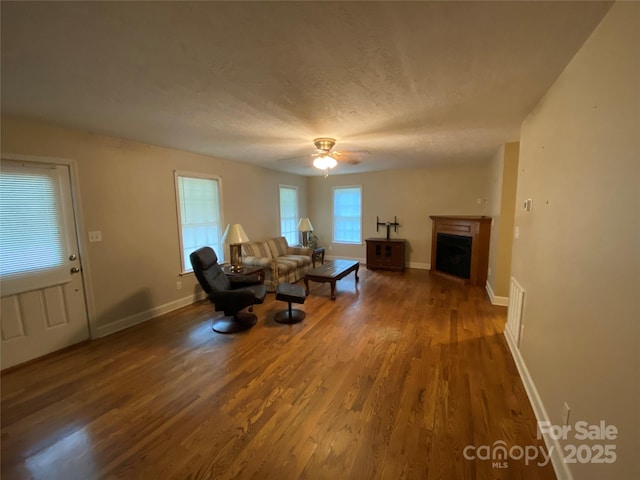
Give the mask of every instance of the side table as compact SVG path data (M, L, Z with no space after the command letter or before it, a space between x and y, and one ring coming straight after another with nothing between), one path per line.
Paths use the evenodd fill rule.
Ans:
M263 267L255 266L244 266L241 271L231 271L231 265L227 264L225 265L221 265L222 269L225 274L230 276L239 275L255 275L259 276L261 284L264 282L264 271Z

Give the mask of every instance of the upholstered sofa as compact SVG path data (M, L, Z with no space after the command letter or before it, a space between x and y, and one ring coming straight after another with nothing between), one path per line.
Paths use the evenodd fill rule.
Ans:
M260 266L264 268L264 284L269 292L275 292L277 287L278 283L294 283L303 278L306 273L311 269L313 249L304 247L289 247L285 237L277 237L267 240L242 243L242 261L245 266Z

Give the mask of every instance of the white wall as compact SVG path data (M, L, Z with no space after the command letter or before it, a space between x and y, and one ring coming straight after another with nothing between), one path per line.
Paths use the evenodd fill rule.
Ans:
M564 401L571 407L570 426L579 421L613 423L620 432L617 440L592 442L616 445L617 461L610 465L571 465L574 479L640 479L639 355L640 325L640 55L640 3L620 2L615 4L578 53L522 125L517 197L518 205L528 198L533 198L533 210L529 213L516 209L516 224L520 230L520 238L514 242L512 272L525 289L524 330L521 346L522 356L551 422L560 425ZM566 443L582 444L570 435Z
M333 256L362 259L366 257L366 245L332 244L332 226L333 186L362 185L363 204L362 221L363 240L370 237L382 238L386 237L386 227L381 227L376 233L376 215L381 222L392 221L395 215L400 225L397 233L391 232L390 238L403 238L408 240L406 265L415 268L428 268L430 263L432 222L429 215L484 215L487 211L487 200L490 190L488 161L480 161L473 165L401 170L344 175L331 175L327 177L310 177L309 182L309 216L319 238L319 244L332 249L325 254ZM480 197L481 205L476 202Z
M494 304L507 305L511 272L511 264L516 198L519 142L504 144L490 162L491 192L489 196L488 210L492 220L489 259L489 274L487 280L487 286Z
M281 173L241 163L228 161L196 154L19 119L2 117L2 152L7 153L64 158L76 161L79 178L84 230L79 233L86 245L90 268L85 271L92 286L91 317L94 334L103 334L137 321L148 318L165 309L190 303L196 290L197 282L193 274L181 276L177 215L174 188L174 169L219 175L222 179L223 219L225 223L241 223L250 238L255 240L279 235L279 184L298 185L300 216L307 213L307 178ZM86 243L87 231L101 230L103 239L102 243ZM183 288L177 291L176 284L180 279Z

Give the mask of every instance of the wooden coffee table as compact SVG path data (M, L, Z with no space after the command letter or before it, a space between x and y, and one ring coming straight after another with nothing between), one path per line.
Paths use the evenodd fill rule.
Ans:
M357 283L359 279L358 274L359 262L354 260L335 259L309 271L304 277L305 288L308 296L309 292L309 281L322 282L331 284L331 299L336 300L335 290L336 282L352 272L355 272L355 279Z

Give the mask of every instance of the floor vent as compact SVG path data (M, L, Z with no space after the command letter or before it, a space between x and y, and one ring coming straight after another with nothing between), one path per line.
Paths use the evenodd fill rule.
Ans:
M506 327L518 347L520 344L524 299L524 290L520 284L511 276L510 289L508 311Z

